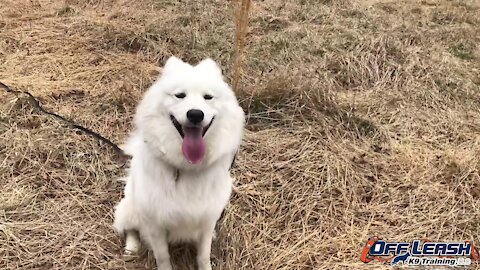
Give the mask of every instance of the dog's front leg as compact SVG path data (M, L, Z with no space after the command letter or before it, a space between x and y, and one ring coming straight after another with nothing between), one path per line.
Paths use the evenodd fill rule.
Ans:
M152 227L147 233L148 238L156 260L157 270L172 270L172 266L170 261L170 257L168 249L168 245L166 231L158 228L155 231Z
M215 225L211 226L202 233L198 241L196 246L197 248L197 259L198 269L201 270L211 270L211 261L210 263L211 247L212 241L214 234L214 226Z

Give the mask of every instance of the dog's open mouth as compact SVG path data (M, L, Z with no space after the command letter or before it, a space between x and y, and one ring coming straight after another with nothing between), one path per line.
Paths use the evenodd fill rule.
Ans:
M202 131L202 135L203 137L212 124L215 117L213 117L209 124L203 128L199 126L190 126L182 127L182 126L176 119L173 115L170 115L170 118L173 124L183 139L185 135L184 130L186 128L197 128L201 130Z
M206 144L204 138L203 138L213 122L214 117L207 126L203 127L196 125L186 125L182 126L175 118L173 115L169 115L173 124L183 139L182 147L182 151L184 156L190 163L194 164L198 163L202 161L205 155L206 151Z

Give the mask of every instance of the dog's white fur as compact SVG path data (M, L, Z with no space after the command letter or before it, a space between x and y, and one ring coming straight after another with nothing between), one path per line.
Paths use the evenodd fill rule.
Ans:
M126 236L126 251L136 252L140 247L139 233L142 239L154 252L158 270L172 270L168 249L168 243L180 241L193 241L197 248L197 261L199 269L204 270L211 269L210 257L211 245L215 225L227 203L231 194L232 182L229 172L229 168L241 141L245 119L244 114L228 84L224 82L221 70L213 60L207 59L194 66L188 64L172 56L165 65L161 76L147 92L138 107L135 117L135 130L127 142L125 151L133 157L126 182L124 199L116 206L114 227L119 233ZM182 138L170 119L171 114L183 125L187 122L186 112L191 109L203 110L205 117L201 126L206 126L213 119L212 124L204 136L207 148L204 159L198 164L190 164L181 153ZM174 95L182 92L187 96L180 99ZM213 96L211 100L204 99L205 94Z

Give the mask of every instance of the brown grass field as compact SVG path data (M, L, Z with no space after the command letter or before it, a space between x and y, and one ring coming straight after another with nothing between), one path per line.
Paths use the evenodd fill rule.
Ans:
M236 91L248 117L244 142L232 173L238 182L224 217L219 221L217 237L213 245L212 260L216 269L392 269L378 262L363 263L358 259L366 240L374 234L391 241L421 239L453 241L472 240L480 246L480 5L478 1L457 0L254 0L252 4L242 75ZM45 107L96 131L120 144L127 138L137 102L158 74L159 69L170 55L175 55L192 64L208 56L221 63L228 81L232 83L235 54L235 32L232 1L198 0L0 0L0 81L18 90L28 91L37 96ZM122 243L111 227L113 208L122 196L122 183L116 180L125 174L109 147L33 109L24 97L17 98L1 91L0 99L0 269L142 269L155 267L152 255L147 252L132 260L122 257ZM180 244L171 249L175 269L193 269L194 249Z

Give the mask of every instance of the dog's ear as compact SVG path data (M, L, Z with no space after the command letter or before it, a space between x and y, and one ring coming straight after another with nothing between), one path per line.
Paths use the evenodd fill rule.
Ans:
M205 72L206 73L222 77L222 71L220 67L216 64L216 62L209 58L203 60L194 67L197 69L199 69Z
M174 56L171 56L167 61L163 69L163 74L167 74L173 72L177 72L180 70L184 70L191 67L189 64L184 62L180 59Z

